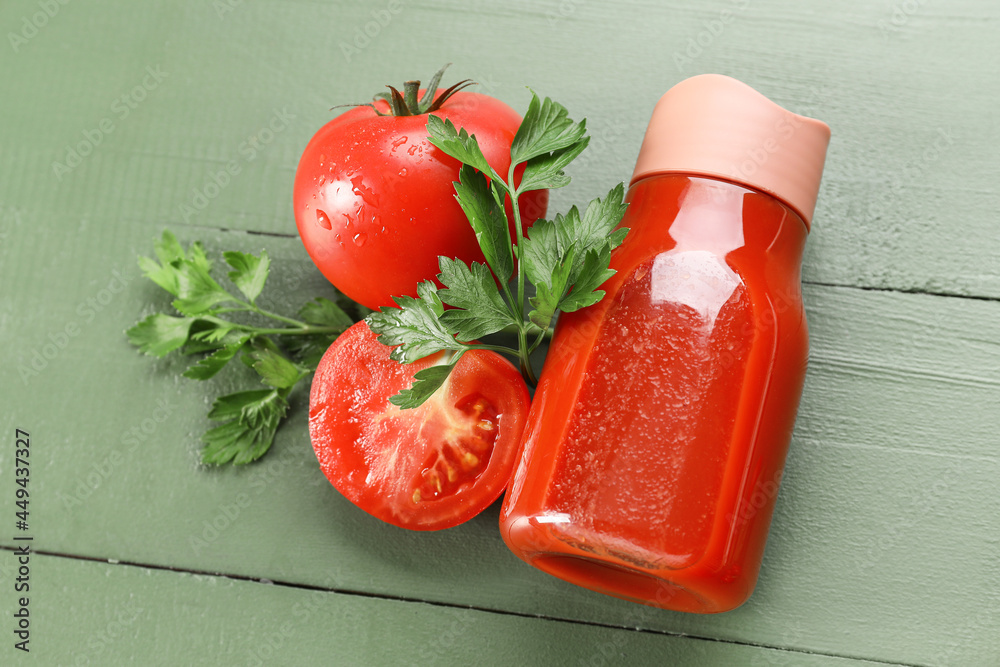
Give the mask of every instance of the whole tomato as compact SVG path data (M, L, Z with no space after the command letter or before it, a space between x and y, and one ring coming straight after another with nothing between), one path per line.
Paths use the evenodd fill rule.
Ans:
M378 341L365 322L357 322L337 338L320 361L311 387L309 424L311 440L320 466L328 479L349 501L368 513L394 525L415 530L437 530L457 525L480 513L501 495L511 476L530 401L526 385L517 370L506 359L489 350L466 351L442 387L418 408L401 410L388 399L413 383L416 372L442 362L442 352L404 366L389 357L391 349Z
M326 124L307 144L298 166L293 192L295 221L306 250L322 273L346 296L372 309L393 305L392 296L415 295L417 283L437 276L439 256L455 257L467 262L485 262L476 237L454 195L453 182L457 181L461 164L432 145L426 135L427 114L424 109L475 135L487 162L505 179L510 165L510 147L522 117L503 102L486 95L457 90L459 84L428 97L418 82L408 82L406 98L412 108L378 99L371 105L356 106ZM545 215L549 192L540 189L519 197L519 211L524 229ZM507 212L514 238L512 210L508 199Z

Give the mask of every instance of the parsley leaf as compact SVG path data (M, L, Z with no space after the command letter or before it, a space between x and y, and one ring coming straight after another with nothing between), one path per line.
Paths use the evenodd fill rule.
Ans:
M570 280L576 249L571 245L564 256L558 258L545 279L533 282L536 288L536 295L528 301L534 307L528 316L530 321L542 328L548 327L570 285Z
M214 318L198 318L192 322L188 340L184 344L180 351L183 355L191 355L215 351L222 347L236 342L246 334L239 330L236 324L212 317Z
M577 210L574 206L565 216L558 214L553 221L539 220L530 229L519 247L519 255L528 279L536 286L549 282L549 277L553 274L573 245L572 233L575 228L574 220L579 218Z
M299 311L298 315L305 323L320 326L341 327L345 329L353 324L351 317L339 306L331 300L321 297L317 297L311 301L307 302Z
M168 261L161 264L150 258L141 256L138 259L138 264L144 275L156 284L176 297L179 291L176 270Z
M161 357L176 350L189 355L202 355L182 373L193 380L207 380L214 377L242 352L241 361L254 370L268 388L234 393L216 399L208 418L224 422L204 433L203 461L207 464L247 463L265 455L288 408L288 396L315 368L322 355L339 333L354 323L352 317L333 301L319 297L301 307L298 320L264 310L255 303L264 288L272 265L265 250L258 256L237 251L222 253L232 270L227 275L241 295L230 294L211 274L213 264L200 243L193 243L186 251L168 230L154 244L155 259L140 257L138 261L146 277L177 298L172 303L182 317L156 312L127 330L128 340L146 354ZM264 318L278 322L281 326L250 324L252 318ZM228 313L243 313L241 319L225 319ZM362 311L356 304L348 304L352 312Z
M557 307L562 312L572 312L596 303L604 297L606 292L596 289L616 273L608 267L611 253L611 246L607 243L599 251L592 249L587 252L583 263L574 277L572 290L560 300Z
M454 368L458 360L458 354L451 364L430 366L419 371L414 376L414 381L411 387L402 390L397 394L390 398L390 402L402 409L410 409L420 406L442 386Z
M126 331L130 343L139 348L143 353L152 356L161 357L179 348L187 341L193 318L171 316L159 313L149 316Z
M264 384L280 389L289 389L308 373L287 359L270 340L265 338L257 340L255 348L249 351L247 355L252 362L251 367L256 370Z
M537 95L532 90L532 100L520 126L512 142L511 151L511 164L518 164L539 156L568 148L580 142L586 133L585 120L575 124L568 116L568 111L561 105L547 97L540 101Z
M485 264L473 263L470 267L459 260L439 257L440 270L439 279L446 287L437 293L443 302L456 308L445 311L439 317L448 329L455 332L459 341L467 342L498 331L511 324L517 324L498 290L493 276Z
M244 346L249 338L242 338L236 342L219 348L211 354L201 359L187 369L183 374L187 378L198 380L206 380L217 374Z
M457 130L450 119L443 120L436 115L429 115L426 127L430 143L461 162L469 165L480 171L490 175L495 174L484 156L474 135L470 135L465 129Z
M585 149L589 142L589 137L585 137L577 143L554 152L537 156L527 162L518 188L520 192L543 189L559 188L568 185L572 180L562 170Z
M513 272L513 258L511 246L509 225L504 209L492 192L485 176L468 165L463 165L460 171L460 180L455 185L456 197L476 235L477 240L487 262L500 281L507 282Z
M279 424L287 412L288 404L283 392L277 389L238 392L220 397L215 402L208 415L209 419L226 422L221 425L208 430L202 438L205 445L202 455L203 464L218 465L227 463L244 464L258 459L270 449Z
M213 318L211 319L202 319L196 320L196 328L193 324L190 334L190 339L193 341L203 342L212 347L225 344L223 342L236 330L238 325Z
M388 307L365 318L382 343L394 347L389 357L406 364L439 351L456 353L450 363L436 365L416 373L414 385L390 399L401 408L417 407L442 385L466 349L502 350L518 358L523 376L530 383L536 381L529 354L539 346L558 312L578 310L598 302L605 294L598 288L615 272L610 268L611 252L623 242L628 229L616 229L625 211L624 188L619 184L603 199L592 200L583 214L575 207L551 220L538 220L524 238L517 198L527 191L562 187L571 181L563 171L587 146L586 121L574 122L562 105L532 93L532 100L511 145L510 166L506 180L488 165L474 135L432 115L426 125L431 143L464 164L455 183L456 198L465 213L487 263L467 263L441 256L437 279L444 287L439 292L429 280L418 288L418 298L396 298L397 308ZM475 342L481 337L511 328L518 338L518 349ZM516 244L512 244L504 203L510 198ZM524 164L520 182L514 186L515 168ZM535 287L534 295L526 299L526 280ZM505 283L516 275L516 293Z
M536 287L536 296L529 300L534 309L529 314L529 319L538 326L547 327L558 310L571 312L598 302L605 295L598 287L615 273L609 267L612 250L620 245L628 231L624 229L614 229L624 214L626 206L623 202L624 188L620 183L605 198L592 200L583 215L573 206L565 216L557 215L554 221L540 221L531 228L528 238L523 241L521 255L527 276Z
M160 263L143 255L138 258L138 263L144 275L162 288L177 297L179 290L175 262L185 259L186 254L174 235L168 231L164 231L161 239L155 242L154 251Z
M383 344L395 347L390 354L391 358L401 363L409 363L442 350L459 350L463 347L455 338L455 333L448 328L441 319L444 312L443 304L432 281L426 281L417 286L418 298L406 296L394 298L399 308L385 307L379 312L370 314L366 319L369 326Z
M201 243L195 241L188 250L187 256L188 260L197 267L205 271L206 273L211 271L212 263L208 258Z
M233 297L212 278L204 264L194 260L183 259L174 262L178 286L178 298L173 303L174 308L183 314L191 316L206 314L215 306L221 303L233 301Z
M172 232L165 230L159 240L154 243L154 251L157 257L163 265L171 265L174 261L186 258L186 253Z
M260 257L236 251L224 252L223 257L234 270L228 273L228 277L252 304L261 293L269 272L270 260L265 250Z
M575 235L579 240L581 249L588 251L592 249L598 249L607 244L613 249L618 247L623 242L628 230L624 229L615 230L626 210L627 206L623 201L624 195L624 186L620 183L612 189L604 199L595 199L590 202L585 212L576 224Z
M526 163L517 191L521 193L533 190L563 187L569 184L571 178L562 171L588 146L589 139L586 135L586 120L576 123L569 118L567 110L561 105L548 98L542 100L532 91L532 100L512 143L511 152L512 174L514 165Z

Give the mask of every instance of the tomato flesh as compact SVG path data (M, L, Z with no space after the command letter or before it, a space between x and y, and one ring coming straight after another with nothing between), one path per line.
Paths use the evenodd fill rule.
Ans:
M469 395L452 407L466 418L460 427L444 431L440 448L434 448L429 454L417 478L410 483L415 487L411 499L414 505L443 498L456 492L465 484L473 483L486 469L497 437L498 417L493 406L485 398Z
M462 523L486 508L503 492L512 471L517 447L524 425L529 401L527 390L516 368L494 352L476 350L465 353L443 387L417 409L403 410L390 403L388 398L412 383L415 372L444 361L440 353L406 366L389 359L389 348L379 343L363 321L351 327L332 344L320 363L313 382L310 400L310 436L323 473L347 499L370 514L395 525L418 530L438 530Z

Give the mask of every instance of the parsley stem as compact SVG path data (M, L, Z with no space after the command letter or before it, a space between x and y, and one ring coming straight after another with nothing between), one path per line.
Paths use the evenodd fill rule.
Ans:
M527 382L532 386L537 386L538 380L532 368L529 355L523 344L519 354L520 366L520 371Z
M521 218L518 203L519 192L514 183L514 171L516 165L512 163L509 168L508 173L508 179L504 186L510 196L515 225L516 243L517 249L522 248L523 234ZM523 262L517 260L517 297L516 308L518 317L523 323L524 315L524 271Z
M477 343L475 344L468 344L465 349L475 349L492 351L517 357L518 355L518 351L512 348L506 346L481 343Z
M538 335L528 350L529 355L537 349L540 345L546 338L550 338L553 332L552 328L547 328L539 331Z
M253 335L300 335L339 334L346 330L341 326L317 326L291 320L295 323L295 327L271 328L265 328L252 325L233 322L214 316L202 316L198 318L224 326L231 327L238 330L247 332ZM227 312L237 312L244 309L226 309Z
M331 327L307 326L288 328L260 328L248 325L236 325L236 328L246 331L251 332L256 335L306 335L329 334L339 334L343 333L345 329L341 327Z
M512 294L508 283L502 283L501 287L507 308L514 321L518 321L523 319L523 311L519 314L517 304ZM520 329L520 324L508 325L508 327L513 327L516 329ZM515 333L512 330L511 333Z
M554 327L543 328L529 321L524 324L525 329L528 336L535 335L539 336L541 340L550 339L554 332ZM518 328L516 324L510 324L496 333L511 336L516 336Z
M224 308L213 311L217 314L233 312L251 312L291 325L295 329L260 329L239 325L240 328L246 329L250 328L261 332L274 333L342 333L344 329L333 327L315 327L298 320L280 315L259 307L255 304L236 299L232 300L241 306L238 308Z
M517 299L515 309L518 322L518 357L520 364L520 372L527 382L532 385L537 385L537 378L531 365L527 340L527 328L529 323L525 321L524 312L525 298L525 278L523 262L517 260ZM518 204L519 191L514 182L514 172L517 165L513 163L509 166L507 183L503 185L509 194L514 218L516 236L518 249L522 247L524 235L523 234L521 217Z
M255 312L263 316L292 325L296 327L308 327L305 323L291 318L285 317L258 307L254 304L246 304Z

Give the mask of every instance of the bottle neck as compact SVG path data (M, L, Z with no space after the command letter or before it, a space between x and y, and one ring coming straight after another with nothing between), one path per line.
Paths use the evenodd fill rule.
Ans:
M691 196L691 204L712 202L712 206L726 208L733 212L738 211L741 207L740 199L745 203L749 195L756 195L755 199L768 199L781 208L781 217L787 216L802 225L807 234L810 230L810 225L789 203L772 193L740 181L719 176L678 170L650 173L632 179L628 187L631 193L640 183L663 181L685 184L683 192L679 193L679 203ZM778 211L774 210L770 212L773 216ZM761 206L754 206L758 211Z
M635 240L641 244L651 243L664 249L691 250L707 250L736 261L752 256L754 265L774 267L797 282L808 229L804 220L790 207L770 194L727 180L683 173L668 172L645 176L634 181L628 192L629 209L623 226L635 225Z

